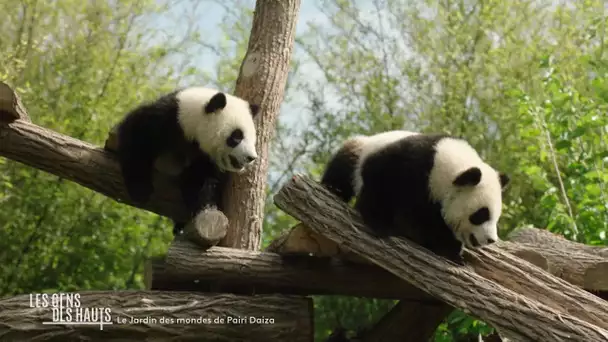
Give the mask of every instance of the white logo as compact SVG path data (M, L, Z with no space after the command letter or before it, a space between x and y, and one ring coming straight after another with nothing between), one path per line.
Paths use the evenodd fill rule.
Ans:
M111 309L106 307L81 307L80 294L76 293L69 293L41 294L30 294L30 307L35 308L50 309L52 312L52 320L43 322L41 324L60 325L99 325L101 331L104 325L112 325L111 316Z

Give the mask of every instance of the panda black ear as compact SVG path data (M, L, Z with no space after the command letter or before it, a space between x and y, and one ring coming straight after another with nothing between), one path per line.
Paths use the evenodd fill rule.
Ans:
M499 178L501 186L501 189L504 191L509 184L510 182L510 178L507 174L500 172L499 173Z
M225 108L227 101L226 95L221 92L219 92L213 96L206 105L204 109L206 114L213 113L217 111L218 110Z
M461 173L453 182L453 185L458 186L475 186L480 182L482 174L480 169L477 167L472 167Z
M250 103L249 105L251 114L253 118L254 117L255 118L259 112L260 106L256 104L252 104Z

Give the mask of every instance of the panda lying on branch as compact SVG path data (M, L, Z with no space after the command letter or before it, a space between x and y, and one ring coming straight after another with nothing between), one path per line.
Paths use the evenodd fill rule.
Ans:
M153 192L153 173L154 169L179 177L179 185L183 200L192 219L201 209L212 208L221 208L221 198L222 190L227 180L226 172L241 172L257 158L256 145L256 131L253 119L259 113L259 106L232 95L212 89L200 87L191 87L172 92L159 98L155 101L143 104L131 111L117 126L117 153L124 182L129 196L135 203L145 203ZM174 221L174 235L179 235L187 222Z
M475 248L493 243L498 240L497 225L502 209L502 192L509 183L509 177L495 170L483 161L478 154L466 141L441 134L426 134L404 131L389 131L370 136L357 136L346 141L329 162L321 181L324 186L346 202L356 195L356 207L366 225L379 236L395 235L402 236L452 261L463 264L461 253L463 244L470 248Z

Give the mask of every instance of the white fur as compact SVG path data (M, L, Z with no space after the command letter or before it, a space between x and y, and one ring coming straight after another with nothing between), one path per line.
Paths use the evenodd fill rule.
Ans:
M357 196L363 186L363 182L361 172L361 168L367 157L393 143L409 136L418 134L420 133L401 130L395 130L393 131L388 131L369 136L357 136L348 140L351 141L357 141L357 144L361 144L361 149L354 175L353 187Z
M497 227L502 207L502 191L498 172L482 160L478 154L466 141L452 138L445 138L440 140L436 146L436 152L434 160L434 165L429 178L429 187L431 198L438 201L442 204L444 221L452 228L457 239L469 247L473 247L468 237L473 233L480 245L486 245L489 238L498 242ZM479 185L460 187L452 184L459 174L472 167L478 167L481 171L482 175ZM490 212L490 220L478 226L469 223L469 216L478 209L487 205Z
M176 96L179 106L178 120L188 140L197 140L202 150L209 154L221 169L234 172L241 172L244 168L236 169L231 165L229 157L231 155L244 165L248 164L248 158L257 158L256 145L256 131L248 102L235 96L225 93L227 102L225 108L214 113L204 114L204 107L213 96L220 91L202 87L191 87L180 91ZM244 137L241 143L234 148L226 146L226 140L235 128L240 128L243 132Z

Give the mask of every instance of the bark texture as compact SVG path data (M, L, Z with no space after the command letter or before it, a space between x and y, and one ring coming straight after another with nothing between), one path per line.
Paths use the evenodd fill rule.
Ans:
M261 111L257 119L257 142L258 160L242 174L232 176L224 192L224 211L230 223L225 238L219 242L221 246L255 250L260 249L260 243L264 205L266 197L265 189L268 166L268 145L275 131L276 121L284 95L295 37L295 32L301 0L261 0L256 2L252 28L247 53L241 66L240 73L236 83L235 94L244 99L261 106Z
M222 247L213 247L204 251L189 241L177 240L170 246L166 259L154 258L148 262L146 279L151 279L150 284L152 290L169 290L246 293L280 293L304 295L314 295L329 294L391 299L396 298L412 299L419 302L427 301L436 306L438 301L390 273L372 265L359 265L335 259L313 257L304 255L282 256L274 253L242 250Z
M303 176L296 176L283 187L275 197L275 203L283 210L301 221L318 234L323 235L344 247L360 255L446 303L470 313L490 323L509 336L522 341L606 341L608 337L608 303L547 273L527 262L501 250L499 246L478 251L465 251L468 267L459 267L406 240L397 238L379 239L370 234L361 222L358 213L315 182Z
M188 218L176 185L168 178L159 173L155 173L155 190L148 202L141 205L137 205L131 202L124 186L119 166L113 154L107 152L103 149L70 137L21 120L17 120L11 123L0 122L0 155L7 158L53 174L81 185L123 203L169 217L183 219Z
M81 292L80 300L82 308L110 307L112 325L104 325L101 331L99 325L79 325L77 329L70 325L44 325L42 321L52 321L52 309L31 308L29 294L0 300L0 340L5 341L199 341L229 342L238 341L285 341L312 342L312 303L310 299L274 295L247 297L223 294L217 295L205 295L189 293L142 291L101 291L97 292ZM249 317L272 318L274 323L266 320L266 324L250 323ZM139 319L150 317L158 320L139 324L130 323L132 317ZM179 320L204 318L208 321L187 323ZM228 323L228 317L237 318L245 318L245 322L232 320ZM223 322L213 320L224 318Z
M569 245L559 244L552 244L552 239L560 239L553 234L539 229L529 228L528 230L544 232L537 237L535 244L525 243L515 243L502 241L498 245L501 249L529 262L546 271L573 284L599 295L603 294L608 291L608 258L601 256L600 249L595 249L595 253L588 253L588 247L596 248L578 243L573 243ZM270 243L266 250L282 254L311 254L324 257L337 257L359 263L371 263L323 236L315 233L303 224L299 223L290 230L286 231Z
M577 253L585 253L608 258L608 247L596 246L591 246L567 240L563 237L552 233L546 230L527 227L514 230L509 236L508 240L510 241L543 247L549 249L555 249Z

